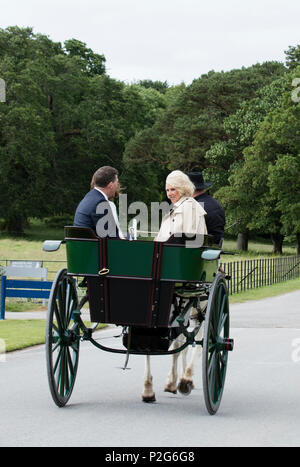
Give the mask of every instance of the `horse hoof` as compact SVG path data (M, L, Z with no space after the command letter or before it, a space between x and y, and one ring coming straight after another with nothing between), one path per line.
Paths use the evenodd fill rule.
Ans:
M174 389L174 385L169 384L165 386L164 391L164 392L168 392L173 394L177 394L177 390L176 386Z
M142 401L146 403L151 403L156 401L155 394L154 394L150 396L142 396Z
M178 387L179 392L184 395L189 395L191 392L193 388L194 390L194 385L192 381L184 380L182 379L179 384Z
M173 394L177 394L177 390L172 390L170 389L166 388L165 387L164 392L168 392Z

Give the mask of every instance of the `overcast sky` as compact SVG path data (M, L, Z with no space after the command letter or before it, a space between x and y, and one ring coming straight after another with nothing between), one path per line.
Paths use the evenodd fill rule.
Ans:
M216 71L229 70L270 60L285 61L284 51L291 45L300 44L300 0L294 0L0 0L0 27L5 28L13 25L33 27L35 34L39 32L49 36L52 40L62 42L68 39L75 38L84 42L96 52L105 55L107 72L111 77L130 83L142 79L148 79L166 81L170 84L176 84L183 81L187 84L212 69Z

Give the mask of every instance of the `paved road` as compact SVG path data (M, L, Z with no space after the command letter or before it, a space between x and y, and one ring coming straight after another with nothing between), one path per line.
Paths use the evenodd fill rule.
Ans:
M152 365L157 402L153 404L143 404L140 400L144 362L143 357L130 357L130 370L124 371L119 368L124 362L123 356L101 352L85 342L81 348L79 370L74 391L68 406L60 410L53 404L48 388L44 358L44 350L41 346L7 355L6 362L0 364L0 446L125 446L178 447L215 446L300 446L300 360L300 291L276 298L236 305L232 305L232 336L235 340L235 350L230 356L226 385L220 410L213 418L207 414L203 398L200 361L196 371L195 380L196 388L189 397L164 393L163 388L170 362L170 357L152 357ZM114 345L115 328L97 333L108 345Z

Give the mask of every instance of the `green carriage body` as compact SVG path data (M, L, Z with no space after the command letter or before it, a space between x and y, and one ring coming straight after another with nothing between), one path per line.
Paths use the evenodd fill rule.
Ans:
M165 243L149 241L131 241L115 239L101 239L87 228L65 227L65 238L67 257L67 268L59 271L51 289L46 326L46 349L48 380L53 400L61 408L69 401L74 386L78 365L80 340L88 340L96 347L102 350L126 355L125 369L130 354L147 355L169 355L178 353L190 345L199 345L203 346L202 373L204 398L208 412L213 415L217 412L222 398L227 366L228 352L233 349L233 340L229 338L229 315L227 277L218 269L221 249L212 247L210 238L206 235L201 245L194 244ZM94 326L88 329L80 317L82 308L88 301L92 323L110 323L125 326L122 334L124 348L107 347L93 338ZM178 347L169 348L176 336L172 335L174 315L180 332L185 336L185 342ZM74 276L84 276L88 293L79 301ZM56 251L62 242L46 241L43 247L44 251ZM196 309L198 317L193 329L189 330L189 312ZM204 320L205 324L203 339L197 337ZM180 392L187 393L179 387Z
M211 251L215 254L209 260L203 259L203 253L208 250L210 243L210 238L204 237L203 246L187 247L183 244L146 241L134 241L115 239L102 239L88 233L86 229L73 228L66 228L67 271L70 276L86 276L88 285L91 321L117 324L156 327L168 326L170 311L175 284L182 283L212 283L218 267L218 257L220 250Z
M200 257L206 247L194 248L187 248L183 245L163 244L162 261L161 280L165 281L186 282L212 282L218 266L218 260L205 260ZM152 278L152 266L155 242L147 241L132 241L112 239L108 239L107 244L108 266L109 272L107 277L119 277ZM67 263L68 273L73 275L94 276L98 276L102 263L99 240L91 240L66 238Z

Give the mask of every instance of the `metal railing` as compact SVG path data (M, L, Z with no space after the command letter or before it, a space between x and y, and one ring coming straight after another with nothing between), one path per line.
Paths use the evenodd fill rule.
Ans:
M227 275L231 276L231 280L229 282L229 291L230 295L244 291L271 285L293 279L300 278L300 256L289 256L287 257L281 257L260 259L246 260L226 263L222 263L221 266Z

